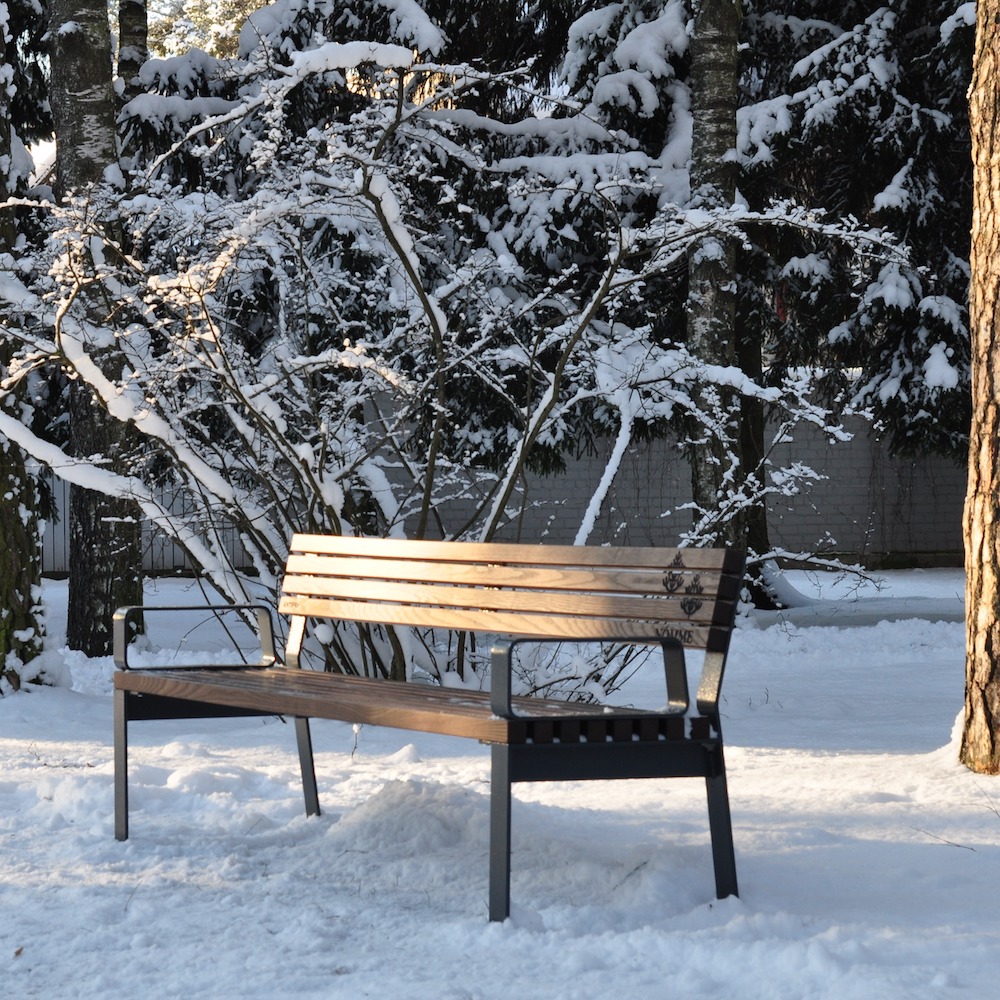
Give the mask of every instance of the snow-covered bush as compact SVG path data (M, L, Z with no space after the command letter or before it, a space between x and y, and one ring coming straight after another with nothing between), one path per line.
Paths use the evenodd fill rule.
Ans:
M900 257L888 238L789 204L687 210L681 169L688 118L679 72L684 48L682 9L577 22L570 76L577 93L543 94L524 67L501 73L441 59L446 37L415 3L378 0L363 19L327 0L282 0L253 16L241 36L240 58L224 61L200 53L147 63L141 76L149 91L125 108L125 135L134 137L130 173L75 203L43 206L51 222L46 244L9 263L2 289L5 319L21 345L2 386L8 393L49 367L86 384L111 418L129 425L128 452L72 458L57 435L0 411L0 430L69 481L136 500L145 517L175 540L228 600L272 597L292 531L491 538L519 511L526 470L552 470L587 433L613 437L611 460L577 535L585 542L633 435L681 426L689 444L731 434L724 415L704 403L714 396L757 400L781 413L779 437L800 419L840 434L836 421L810 397L808 371L787 368L768 381L695 357L661 306L691 250L710 234L748 246L750 233L774 230L849 247L859 274ZM815 471L740 465L738 442L727 438L734 476L715 509L699 511L688 542L711 540L723 521L770 494L792 492ZM389 635L341 636L339 667L399 674L398 646ZM477 96L500 89L520 95L521 117L496 116ZM663 99L673 112L639 140L610 111L625 107L636 130L650 129ZM476 499L472 520L449 521L449 499ZM221 532L236 528L250 564L236 565ZM603 664L579 683L613 685L622 669ZM434 674L446 668L421 653L420 665ZM606 43L615 51L611 60L594 55ZM359 25L380 33L359 40Z

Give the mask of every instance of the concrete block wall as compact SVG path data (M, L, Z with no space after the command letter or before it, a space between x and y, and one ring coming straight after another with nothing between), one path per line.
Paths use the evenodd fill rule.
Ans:
M854 434L852 441L832 443L816 430L799 428L794 442L776 449L775 460L782 463L794 455L827 477L807 487L799 497L775 500L769 513L769 529L772 543L792 549L826 548L878 564L920 555L923 562L962 562L962 515L966 486L966 466L939 456L908 457L890 456L885 442L861 419L847 425Z
M914 459L892 458L883 444L860 419L848 427L856 434L851 441L833 443L813 428L799 427L792 440L775 448L771 461L776 468L797 460L824 476L793 497L773 497L769 505L768 522L771 545L789 552L827 552L875 566L898 564L962 564L961 520L966 478L965 467L936 455ZM691 523L690 512L681 508L691 500L688 464L673 442L661 440L634 444L628 451L586 542L593 544L672 546ZM500 531L499 539L569 544L576 540L590 502L604 472L611 443L607 441L604 453L569 461L565 475L529 479L523 510ZM55 484L62 514L58 523L48 526L44 541L44 571L49 574L65 573L68 567L66 531L68 505L65 485ZM148 572L162 572L185 568L183 551L149 531L145 537L145 567ZM467 520L472 506L454 503L439 510L446 528L452 529ZM240 545L234 533L234 552Z
M824 478L805 484L798 496L774 497L769 501L768 522L771 546L793 552L829 552L874 565L897 563L960 563L962 558L961 518L966 484L966 467L937 455L915 458L893 457L867 423L858 419L847 427L855 434L850 442L832 441L813 427L797 427L793 438L772 450L772 466L781 467L796 461L808 466ZM681 452L669 441L640 442L630 448L588 541L593 544L672 545L690 523L690 513L682 508L691 498L688 466ZM501 537L573 543L605 467L605 455L572 461L564 476L532 479L527 490L528 510L503 530Z

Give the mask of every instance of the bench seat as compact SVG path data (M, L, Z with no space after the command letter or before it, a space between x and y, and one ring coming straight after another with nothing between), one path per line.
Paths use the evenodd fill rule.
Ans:
M199 703L256 714L320 718L477 739L484 743L506 744L592 742L654 742L681 739L696 734L709 739L711 721L704 717L670 716L661 712L537 698L512 698L516 718L499 718L492 711L489 692L439 687L418 683L383 682L394 686L390 693L366 679L304 670L209 667L122 672L116 675L116 688L142 696L175 699L178 718L200 716ZM130 719L142 719L144 698L133 700ZM151 718L162 718L163 706L158 706Z

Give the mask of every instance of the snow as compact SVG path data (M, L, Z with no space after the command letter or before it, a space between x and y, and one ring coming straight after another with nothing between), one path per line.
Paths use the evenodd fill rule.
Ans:
M910 204L910 193L907 187L913 165L913 160L911 157L904 166L895 174L887 187L873 198L873 206L876 211L881 211L889 209L904 209Z
M943 323L953 331L959 333L965 330L964 313L965 306L958 303L950 297L941 295L924 297L919 303L918 308L923 317L933 317Z
M941 38L945 43L949 42L956 29L968 26L974 26L976 22L976 5L974 0L963 3L958 8L951 16L944 21L941 27Z
M163 122L169 118L179 122L190 122L205 117L222 115L234 107L233 101L218 97L195 97L191 98L175 95L151 94L141 94L129 101L126 114L148 121Z
M6 271L0 274L0 300L18 309L24 310L39 307L38 299L13 273Z
M954 389L959 383L960 376L952 361L954 351L943 342L939 342L931 346L923 365L924 371L924 381L928 386L945 389Z
M340 69L354 69L366 62L372 62L385 67L409 67L414 59L412 51L402 46L363 41L353 41L345 43L328 42L314 49L293 53L291 72L296 78L312 74L320 74Z
M683 4L673 2L666 4L658 16L633 28L618 44L614 52L614 62L622 68L633 68L643 75L656 79L674 76L674 71L667 57L687 51L689 40L687 30L688 13Z
M902 310L909 308L914 304L914 289L909 277L897 263L890 263L881 268L878 278L867 290L865 294L866 301L871 302L882 300L887 307Z
M488 752L468 741L331 723L314 724L323 817L303 816L292 728L276 720L152 722L132 725L132 839L116 843L112 825L111 663L64 649L65 583L46 582L43 595L50 614L49 668L64 684L0 698L0 913L0 994L13 997L192 998L573 998L629 994L713 998L935 1000L993 994L1000 971L1000 921L994 899L1000 871L1000 785L959 766L953 728L963 700L963 624L914 618L859 627L802 627L791 621L737 631L730 656L723 709L741 898L714 900L703 788L697 780L515 785L511 919L499 926L487 922ZM887 573L882 591L831 577L791 576L794 587L814 601L929 601L961 607L961 570ZM150 604L192 603L183 581L159 582L149 590ZM636 701L659 688L655 670L628 692Z
M443 48L447 38L414 0L378 0L379 5L388 11L390 28L395 39L419 50L435 54ZM262 8L251 14L242 28L239 37L239 49L241 57L246 57L258 49L263 40L277 37L284 27L301 14L298 5L290 0L277 0L277 2ZM388 66L408 66L412 61L412 54L408 48L400 54L383 58L374 53L371 58ZM383 46L385 50L397 49L397 46Z
M390 26L395 36L413 46L418 50L436 55L444 48L447 40L440 28L432 21L418 3L413 0L379 0L379 5L390 11Z

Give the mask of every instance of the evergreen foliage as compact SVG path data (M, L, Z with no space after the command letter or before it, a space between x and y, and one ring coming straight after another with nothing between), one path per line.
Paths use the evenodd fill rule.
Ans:
M741 191L753 208L777 194L894 231L910 248L910 263L887 262L867 282L844 247L789 243L786 232L751 256L745 293L765 337L765 353L781 366L820 363L830 372L828 383L858 407L870 408L896 449L921 453L932 451L963 457L968 434L968 234L971 223L971 165L965 96L970 82L974 4L902 0L871 11L867 4L840 4L833 18L829 5L808 1L780 6L751 3L745 21L744 107L740 115Z

